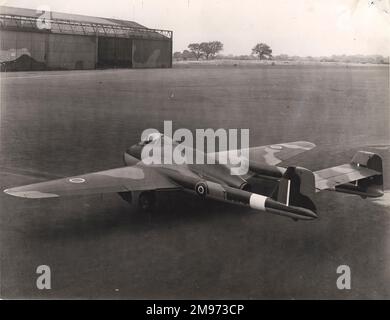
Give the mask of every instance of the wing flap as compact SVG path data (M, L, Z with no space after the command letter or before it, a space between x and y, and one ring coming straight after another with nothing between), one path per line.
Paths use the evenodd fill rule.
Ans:
M29 198L47 198L63 196L96 194L132 191L154 190L167 189L176 189L179 187L170 180L153 169L148 167L133 166L114 169L87 174L28 185L4 190L5 193L15 196Z

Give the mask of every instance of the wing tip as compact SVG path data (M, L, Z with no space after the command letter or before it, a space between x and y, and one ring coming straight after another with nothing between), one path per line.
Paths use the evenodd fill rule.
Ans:
M3 190L3 192L9 195L14 195L14 191L11 190L13 189L7 189Z
M313 143L308 141L298 141L297 143L301 144L302 147L308 150L310 150L316 147L316 144Z
M3 192L9 195L17 197L34 199L45 198L59 197L59 195L51 193L46 193L34 190L27 191L19 190L17 189L19 188L10 188L12 189L7 189L3 190Z

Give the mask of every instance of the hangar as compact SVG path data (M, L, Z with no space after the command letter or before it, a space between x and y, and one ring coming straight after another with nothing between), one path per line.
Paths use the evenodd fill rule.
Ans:
M41 12L29 9L0 6L0 57L1 71L56 70L90 69L101 68L172 68L172 42L173 32L168 30L151 29L132 21L112 19L54 12Z

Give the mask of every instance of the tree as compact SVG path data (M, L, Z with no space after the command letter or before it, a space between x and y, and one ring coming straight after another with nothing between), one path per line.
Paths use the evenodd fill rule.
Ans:
M182 59L186 61L187 60L193 59L195 57L193 52L191 52L188 50L183 50L182 55Z
M272 57L272 49L267 44L263 43L258 43L252 50L252 54L254 54L258 55L260 60L265 59L271 59Z
M223 44L219 41L212 41L210 42L202 42L200 45L200 51L203 53L207 60L209 60L209 58L213 58L219 52L223 50Z
M201 45L198 43L192 43L187 46L196 59L197 60L198 60L202 57L203 53L201 49Z
M182 53L180 52L174 52L173 57L175 60L181 60L182 58Z

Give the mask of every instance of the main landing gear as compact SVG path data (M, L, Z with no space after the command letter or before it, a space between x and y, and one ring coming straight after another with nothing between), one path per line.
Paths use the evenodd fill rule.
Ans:
M152 212L156 207L156 195L155 191L144 191L142 192L123 192L119 193L123 200L127 201L128 203L136 205L138 211L147 212Z
M155 192L151 191L143 191L145 192L141 192L138 196L138 200L137 205L139 210L146 212L151 212L155 209L156 205L156 197Z

